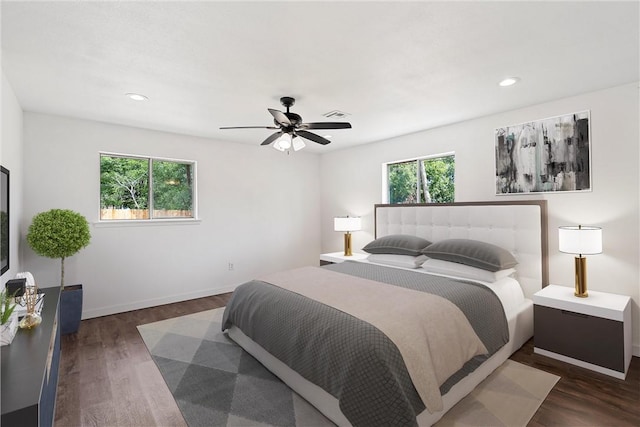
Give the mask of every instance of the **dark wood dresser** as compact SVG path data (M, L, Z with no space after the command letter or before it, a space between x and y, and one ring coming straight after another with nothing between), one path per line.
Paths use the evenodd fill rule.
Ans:
M53 425L60 355L59 304L60 287L39 289L44 293L44 303L41 315L43 323L32 329L19 329L12 343L1 348L1 427L29 427L33 426L48 427Z

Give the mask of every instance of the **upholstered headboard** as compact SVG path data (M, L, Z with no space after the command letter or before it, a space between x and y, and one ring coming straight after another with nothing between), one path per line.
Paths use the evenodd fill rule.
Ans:
M379 204L375 205L375 232L377 237L393 234L407 234L419 236L433 242L451 238L464 238L483 241L500 246L510 251L518 259L517 276L526 297L531 299L533 294L548 284L547 206L544 200L530 201L498 202L475 202L443 204L427 204L395 205Z

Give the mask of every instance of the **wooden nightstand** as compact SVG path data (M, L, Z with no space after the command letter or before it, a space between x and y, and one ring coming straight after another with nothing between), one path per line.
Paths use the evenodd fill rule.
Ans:
M369 254L365 253L355 253L351 256L345 256L343 251L339 252L327 253L320 255L320 266L330 264L339 263L350 260L357 261L361 261L366 259Z
M631 310L630 297L589 290L589 298L575 298L573 287L550 285L533 295L534 307L534 352L543 355L625 380L631 359Z

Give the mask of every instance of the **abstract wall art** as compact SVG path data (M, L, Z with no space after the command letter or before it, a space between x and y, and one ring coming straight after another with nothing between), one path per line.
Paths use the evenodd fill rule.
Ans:
M590 111L574 113L495 129L496 195L547 192L591 191L590 128Z

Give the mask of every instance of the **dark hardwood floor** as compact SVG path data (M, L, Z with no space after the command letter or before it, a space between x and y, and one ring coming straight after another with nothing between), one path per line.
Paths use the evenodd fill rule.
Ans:
M552 373L561 377L532 419L528 426L640 426L640 358L632 357L631 365L626 380L621 380L533 353L533 338L517 352L512 355L512 360Z
M139 325L224 306L232 294L225 294L82 321L78 334L63 336L55 423L56 427L69 426L186 426L174 400L149 354L136 328ZM634 356L627 379L623 381L534 354L532 340L510 358L516 361L557 375L561 378L530 422L528 426L640 426L640 359Z
M61 343L61 357L55 421L55 427L98 426L141 426L186 426L179 410L161 375L157 369L136 328L139 325L225 306L231 294L203 298L87 320L83 320L77 334L63 336Z

